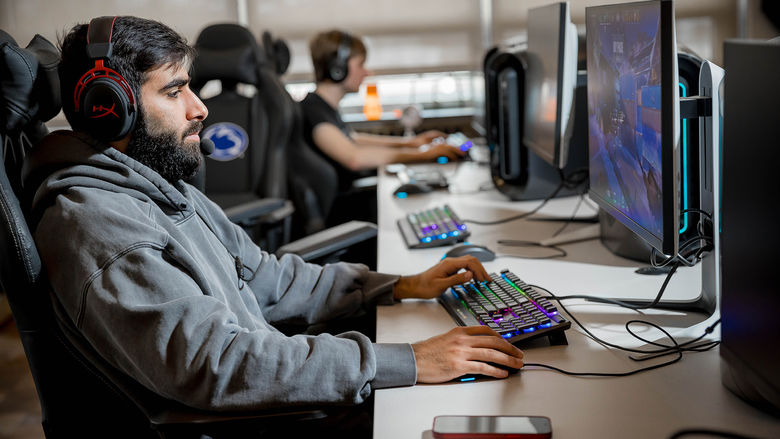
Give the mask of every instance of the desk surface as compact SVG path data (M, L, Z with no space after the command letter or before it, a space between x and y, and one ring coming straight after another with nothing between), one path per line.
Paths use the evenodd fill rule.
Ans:
M430 438L434 415L541 415L551 417L554 438L596 437L603 438L664 438L683 428L710 428L763 437L780 437L780 421L753 408L726 390L721 384L718 348L704 353L686 354L679 363L626 378L579 378L530 367L504 380L486 380L377 390L375 398L374 438ZM378 191L379 204L378 269L384 272L414 274L436 263L449 248L407 250L394 222L407 213L447 203L464 219L495 219L535 208L539 201L510 203L494 190L479 191L489 180L489 170L474 163L464 163L457 169L455 193L436 192L398 200L391 195L398 181L380 172ZM538 284L559 294L581 293L620 298L654 298L664 277L636 275L633 270L641 264L611 255L597 240L563 246L569 255L561 260L532 260L504 256L484 265L492 273L507 267L528 283ZM624 323L637 317L655 322L680 339L695 337L719 317L653 310L640 314L615 307L572 301L566 306L598 336L620 345L644 349L643 343L626 334ZM573 325L567 332L568 346L551 346L542 339L524 348L526 362L543 363L572 371L603 372L623 372L648 365L630 360L625 352L602 347ZM436 301L412 300L377 309L377 338L379 342L416 342L447 331L456 324ZM537 240L551 235L562 223L520 220L497 226L471 226L470 242L488 246L500 255L544 256L544 250L498 246L496 239L518 239ZM701 284L699 267L681 268L669 284L665 298L688 299L698 296ZM579 197L552 200L538 214L560 217L570 217ZM632 328L645 338L665 342L659 332L643 325ZM589 207L580 207L584 216L594 213ZM573 230L584 225L573 224L568 227Z

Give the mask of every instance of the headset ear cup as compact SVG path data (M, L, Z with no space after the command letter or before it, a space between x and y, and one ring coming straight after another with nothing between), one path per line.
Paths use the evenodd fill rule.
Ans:
M342 82L346 78L348 71L348 66L338 58L331 62L328 70L331 81L332 80L335 82Z
M331 79L335 82L340 82L343 80L342 73L341 69L336 65L335 64L330 67L329 71L329 75Z
M100 140L111 141L123 138L131 131L137 118L137 112L126 93L116 81L105 77L95 79L89 83L82 94L80 105L80 118L85 130Z

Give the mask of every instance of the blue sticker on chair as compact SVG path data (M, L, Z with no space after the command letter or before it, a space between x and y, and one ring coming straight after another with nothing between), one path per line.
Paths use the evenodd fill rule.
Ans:
M236 124L228 122L220 122L209 126L203 131L202 136L209 138L214 142L215 150L209 157L219 161L230 161L240 156L246 151L249 141L248 135L242 127Z

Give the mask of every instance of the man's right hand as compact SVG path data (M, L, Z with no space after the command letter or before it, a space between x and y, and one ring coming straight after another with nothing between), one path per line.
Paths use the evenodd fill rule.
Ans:
M418 383L438 383L445 382L466 374L480 374L497 378L504 378L508 376L508 371L488 364L488 362L518 369L523 366L523 352L499 336L496 332L485 326L472 326L470 327L457 327L445 333L412 345L416 360Z
M421 158L424 160L436 160L440 157L446 157L450 160L456 160L465 156L467 153L452 145L442 143L438 144L429 145L428 148L421 152Z

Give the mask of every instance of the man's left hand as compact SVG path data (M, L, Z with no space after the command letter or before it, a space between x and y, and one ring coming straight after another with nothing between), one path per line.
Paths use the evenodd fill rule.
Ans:
M407 147L418 147L425 144L430 144L434 139L439 138L443 138L447 137L445 133L437 130L429 130L415 136L407 141Z
M449 287L467 282L473 279L480 281L489 280L489 276L479 260L472 256L462 256L455 258L450 257L444 259L436 265L422 273L412 276L402 276L394 287L394 295L395 299L414 298L430 299L438 297Z

